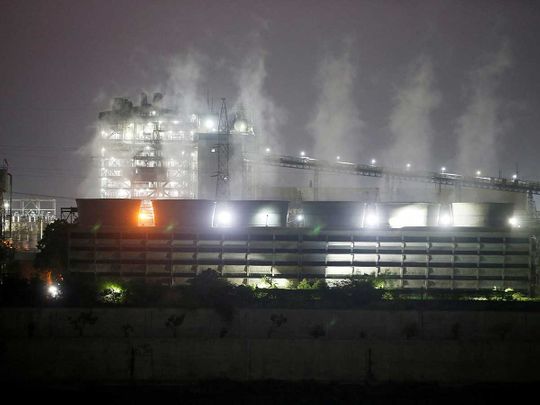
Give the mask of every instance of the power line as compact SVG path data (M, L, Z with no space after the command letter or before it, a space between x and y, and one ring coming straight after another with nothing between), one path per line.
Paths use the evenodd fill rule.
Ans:
M17 149L24 149L29 150L34 149L38 150L47 149L59 150L57 149L72 150L76 150L80 148L82 146L65 146L43 145L28 145L16 144L0 144L0 147L12 149L12 148Z
M77 198L78 197L69 196L51 195L35 193L17 192L13 191L13 193L11 194L33 197L38 197L53 198L71 200L76 200Z

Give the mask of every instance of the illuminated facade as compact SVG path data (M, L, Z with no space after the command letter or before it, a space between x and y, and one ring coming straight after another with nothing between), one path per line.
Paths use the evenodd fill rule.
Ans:
M194 135L198 125L196 117L182 117L170 110L160 106L162 97L158 92L153 97L152 103L148 102L146 95L141 96L141 106L135 106L127 99L115 98L111 110L99 114L100 163L100 198L195 198L197 190L197 156Z
M292 207L288 201L254 200L240 200L230 201L161 199L152 201L155 218L141 217L140 200L99 199L78 199L79 223L70 233L69 267L71 272L99 276L144 277L158 282L178 284L209 268L236 283L258 283L263 277L270 277L277 285L286 286L289 280L325 279L329 282L339 282L354 276L370 275L380 277L388 288L409 289L486 290L510 288L533 295L537 287L538 228L522 228L508 221L515 213L512 205L502 204L399 204L387 203L367 204L351 202L304 202L301 207Z
M150 104L146 95L142 95L140 105L136 107L130 100L123 98L114 98L111 110L99 113L100 185L100 198L143 199L177 199L214 198L216 185L218 134L220 116L214 113L195 114L191 113L183 115L161 106L162 96L156 92ZM232 117L227 134L222 134L230 144L230 155L233 192L238 196L245 189L243 157L248 144L252 150L255 138L253 129L241 108Z

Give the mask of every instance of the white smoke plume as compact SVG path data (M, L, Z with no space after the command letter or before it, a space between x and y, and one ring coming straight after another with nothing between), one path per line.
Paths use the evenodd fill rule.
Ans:
M350 151L351 145L360 145L363 139L362 132L364 125L353 98L356 73L355 67L351 60L350 46L345 46L342 52L338 55L327 53L320 62L316 79L319 95L314 117L308 125L308 129L314 138L313 155L319 158L334 159L339 155L347 155L347 147ZM354 159L354 156L348 156L349 159Z
M434 77L432 63L428 57L422 56L414 62L403 86L399 89L395 98L395 106L390 116L390 129L394 139L388 153L389 161L384 164L395 167L404 168L408 162L415 169L426 169L430 168L431 147L434 134L431 122L431 114L441 103L441 95L434 87Z
M475 69L470 75L470 91L468 104L463 115L458 119L456 133L458 145L458 153L459 171L465 174L474 174L476 170L481 170L485 174L494 175L497 168L497 143L503 128L503 124L499 117L500 107L500 101L496 95L496 91L503 75L511 66L512 58L509 44L504 42L498 52L487 56L481 66Z
M205 67L206 57L192 50L168 61L166 71L167 75L162 85L154 87L164 94L163 106L178 111L180 117L187 121L192 113L207 111L201 89L203 81L207 75ZM100 193L101 161L104 153L101 140L101 130L102 124L98 120L93 127L94 136L89 142L81 147L78 152L81 156L91 157L92 161L87 177L81 184L77 194L84 197L98 197ZM163 147L162 152L164 158L178 158L183 155L182 144L177 144L165 143ZM100 103L103 110L107 110L106 103L116 97L125 97L125 94L114 94L106 96L106 92L100 91L95 100ZM115 158L119 160L128 160L133 158L132 152L127 151L115 151ZM139 97L129 97L136 106L140 101ZM148 92L148 101L153 104L152 92Z
M95 198L100 195L99 180L100 152L100 138L98 134L97 124L91 126L88 132L93 132L95 135L90 141L77 149L76 154L82 162L85 160L89 160L89 165L86 176L81 182L78 187L76 195L82 198Z
M194 51L190 51L184 55L177 56L170 61L168 68L168 74L169 76L164 89L164 93L167 101L167 105L183 114L190 114L206 110L204 99L201 95L205 94L201 86L203 81L206 76L205 64L206 58L201 54Z
M275 148L279 143L279 129L287 117L284 110L277 106L268 94L265 88L265 82L267 78L267 72L265 64L265 54L260 48L256 48L245 58L238 72L236 79L239 92L237 109L241 106L246 109L247 118L253 123L255 132L261 141L261 146L266 147Z
M276 105L265 87L267 78L266 61L266 55L262 48L258 46L259 40L258 35L255 35L252 51L248 53L238 70L235 77L238 90L238 98L236 103L235 110L243 109L247 119L252 123L260 152L269 147L272 153L281 153L280 128L286 120L285 110ZM251 186L255 187L255 195L261 198L266 197L263 191L269 185L275 185L277 177L276 168L265 167L254 165L252 169L253 182Z

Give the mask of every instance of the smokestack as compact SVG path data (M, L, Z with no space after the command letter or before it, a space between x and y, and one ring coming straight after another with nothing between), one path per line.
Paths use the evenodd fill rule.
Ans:
M148 106L148 98L146 93L142 92L140 98L140 103L141 107Z
M152 103L155 105L159 105L163 98L163 94L158 92L155 92L153 96Z

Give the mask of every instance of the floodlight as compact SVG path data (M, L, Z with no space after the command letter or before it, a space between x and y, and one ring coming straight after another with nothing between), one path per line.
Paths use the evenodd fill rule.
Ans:
M374 227L378 226L379 222L379 217L374 213L369 213L371 214L367 214L365 218L365 226L370 227Z
M215 130L216 127L215 120L210 117L209 117L204 120L204 124L203 124L206 129L210 131L213 130Z
M439 218L439 225L442 226L448 226L452 225L452 217L448 214L441 214Z
M232 218L233 220L232 213L228 210L221 210L216 213L215 220L215 226L222 227L228 227L232 225Z
M520 222L518 218L514 216L508 219L508 223L509 223L511 227L517 228L520 227Z
M58 287L54 285L50 285L47 290L48 295L52 298L56 298L59 296L60 292L59 288Z

